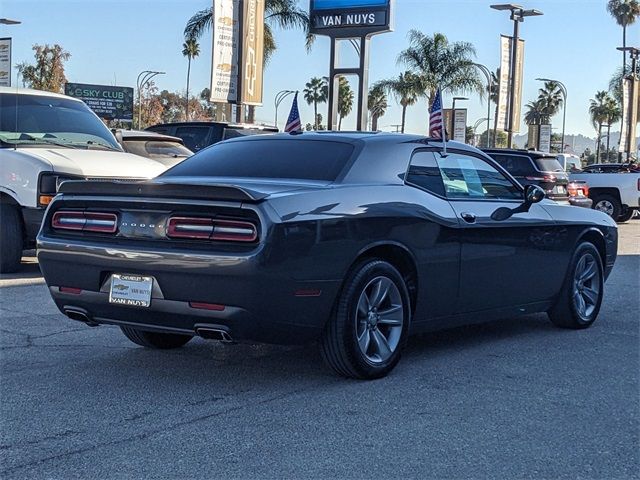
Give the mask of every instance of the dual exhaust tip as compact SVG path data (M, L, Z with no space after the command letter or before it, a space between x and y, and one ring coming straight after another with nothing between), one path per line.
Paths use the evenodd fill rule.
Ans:
M195 327L195 333L202 338L211 340L215 340L227 343L233 343L233 339L230 333L226 328L219 326L211 326L201 325ZM91 319L88 313L81 309L68 307L64 309L65 315L71 319L82 322L92 327L100 325L98 323Z

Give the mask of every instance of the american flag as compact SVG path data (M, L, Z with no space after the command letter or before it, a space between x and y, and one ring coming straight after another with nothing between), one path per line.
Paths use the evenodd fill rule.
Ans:
M443 128L444 130L443 122L442 99L440 89L438 89L430 112L429 131L429 137L434 138L443 139Z
M301 122L299 112L297 99L298 93L296 92L292 105L290 113L285 127L285 132L297 132L302 130L301 126Z

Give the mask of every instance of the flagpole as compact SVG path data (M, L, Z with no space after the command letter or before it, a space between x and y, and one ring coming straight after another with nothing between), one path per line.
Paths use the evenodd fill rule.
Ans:
M446 133L444 117L444 105L442 97L442 93L440 89L438 89L438 93L440 96L441 106L442 112L441 133L443 145L443 151L442 156L446 157L447 155L446 137ZM452 115L455 115L455 112L452 112Z

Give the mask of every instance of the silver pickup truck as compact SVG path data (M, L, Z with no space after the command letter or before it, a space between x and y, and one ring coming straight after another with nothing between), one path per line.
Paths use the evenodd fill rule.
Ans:
M635 211L640 209L640 171L628 164L614 163L607 164L592 164L579 171L571 170L569 175L570 181L587 183L589 187L589 196L593 201L593 208L605 212L618 222L626 222L632 218Z

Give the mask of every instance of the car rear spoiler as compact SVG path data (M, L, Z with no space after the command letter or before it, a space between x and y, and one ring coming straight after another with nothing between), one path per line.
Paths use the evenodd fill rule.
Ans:
M131 182L113 181L95 181L71 180L62 182L57 192L67 195L89 195L115 197L138 196L156 198L170 198L204 200L223 200L247 202L259 202L270 194L238 186L221 184L195 184L173 183L157 183L150 181Z

